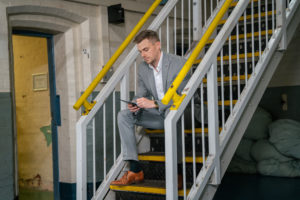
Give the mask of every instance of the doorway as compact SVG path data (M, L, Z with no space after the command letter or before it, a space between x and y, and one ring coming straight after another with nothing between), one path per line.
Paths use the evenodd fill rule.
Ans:
M56 94L55 87L55 75L53 47L53 41L51 35L33 32L19 31L14 31L12 36L14 67L14 86L16 126L17 165L18 177L19 199L59 199L58 161L57 128L60 123L59 98Z

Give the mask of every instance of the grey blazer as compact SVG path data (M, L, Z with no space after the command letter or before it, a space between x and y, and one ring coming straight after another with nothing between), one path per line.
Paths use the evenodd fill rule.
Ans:
M146 62L142 62L139 66L138 71L138 90L136 96L132 99L134 100L138 98L144 97L149 98L153 97L155 101L158 100L158 97L156 89L154 76L153 71ZM162 69L162 77L164 93L166 93L168 89L171 85L186 61L186 60L178 56L170 54L163 52ZM164 105L161 101L156 101L158 102L159 110L160 114L164 116L164 115L168 108L172 105L172 100L168 105ZM190 78L190 74L187 74L177 91L178 94L181 94L182 91Z

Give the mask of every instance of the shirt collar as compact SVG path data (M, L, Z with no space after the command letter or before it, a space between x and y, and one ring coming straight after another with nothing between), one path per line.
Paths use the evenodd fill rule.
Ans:
M162 50L161 52L160 59L158 63L158 65L156 69L157 69L157 72L161 72L160 71L162 67L163 54ZM155 69L152 65L148 64L148 65L151 69L155 70Z

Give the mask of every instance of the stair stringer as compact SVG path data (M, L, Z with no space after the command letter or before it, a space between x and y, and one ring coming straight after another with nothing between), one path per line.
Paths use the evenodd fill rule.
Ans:
M220 156L221 164L221 176L223 177L239 144L249 123L268 85L274 73L278 67L281 61L285 54L285 52L276 50L273 54L270 60L266 66L264 71L259 81L258 82L256 87L248 101L245 107L243 112L240 117L227 143L227 144L224 148L223 152ZM287 39L288 45L292 40L292 39L295 34L297 28L300 24L300 8L298 2L298 7L295 12L295 14L288 25L287 30ZM204 189L202 194L199 199L208 200L212 200L217 190L218 186L208 184Z

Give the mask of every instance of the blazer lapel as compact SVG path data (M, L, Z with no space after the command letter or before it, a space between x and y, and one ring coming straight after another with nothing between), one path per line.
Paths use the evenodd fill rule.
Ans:
M162 77L163 85L163 89L166 94L167 90L166 92L167 88L168 90L167 85L168 73L170 65L169 58L167 54L168 53L163 53L162 69Z
M153 70L151 69L147 66L148 71L148 75L147 75L150 87L152 91L152 93L155 99L159 98L158 97L156 89L155 81L154 77Z

